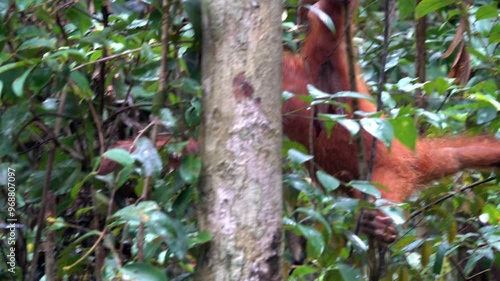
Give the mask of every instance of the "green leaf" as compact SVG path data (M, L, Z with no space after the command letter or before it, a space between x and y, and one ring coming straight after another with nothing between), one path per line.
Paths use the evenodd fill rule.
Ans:
M338 92L332 95L332 98L351 98L368 100L369 101L374 102L374 101L373 97L369 96L369 95L356 92L348 91L340 91L342 92Z
M184 228L182 224L178 219L172 218L163 212L159 210L153 210L155 211L148 212L149 218L145 223L146 226L149 232L158 236L161 237L170 248L177 258L182 259L186 255L188 248L187 239L187 235Z
M360 130L360 125L357 121L350 119L341 119L337 121L340 125L346 129L347 129L351 136L354 136L358 134Z
M188 93L195 94L196 94L200 93L201 89L201 88L200 84L196 80L189 78L184 77L179 79L178 79L171 82L170 85L174 88L176 88Z
M381 197L381 193L376 186L367 181L359 181L355 180L348 183L347 186L351 186L351 187L360 191L366 194L373 196L377 199Z
M191 100L191 106L186 110L184 115L186 122L187 126L192 128L198 126L201 122L201 104L200 100L196 99Z
M177 122L176 118L175 118L170 109L166 108L164 108L160 110L159 114L162 122L166 128L172 128L176 126Z
M349 265L341 263L339 264L338 265L338 269L344 281L359 280L361 275L358 269L355 268L350 265Z
M335 26L332 20L329 15L320 9L315 6L314 6L307 4L303 6L309 10L313 13L316 14L323 24L333 33L336 31Z
M307 240L307 251L310 257L311 257L315 258L320 256L323 252L325 247L325 243L322 235L319 231L314 228L300 224L296 226L300 232Z
M80 50L76 49L61 49L51 54L45 58L44 59L44 60L55 59L62 57L64 58L64 61L67 61L67 57L72 57L76 61L80 63L87 62L88 60L86 56L85 57L85 53Z
M396 138L404 145L412 150L415 150L416 143L418 135L418 132L414 122L413 118L406 116L399 116L395 119L391 119L390 121L394 129L394 133Z
M358 252L362 253L367 252L368 248L368 245L357 235L349 231L346 236L352 243L352 244Z
M289 151L288 149L288 159L297 164L301 164L311 160L315 157L314 156L306 154L294 149L290 149Z
M498 17L498 12L497 5L496 3L492 3L490 4L481 6L476 12L476 19L477 21L491 18L494 18Z
M290 175L285 178L285 183L292 187L298 191L301 192L310 197L314 196L315 192L318 189L313 188L308 182L301 178L294 175Z
M186 157L183 160L180 167L179 171L182 178L186 183L194 183L198 180L201 168L201 161L200 157L196 157L198 156L191 154Z
M293 270L293 271L291 276L296 277L301 277L315 273L319 270L311 266L306 265L302 265L297 267Z
M476 120L476 124L481 125L490 122L496 118L498 114L497 109L492 106L485 106L487 107L482 107L478 109L476 114L477 118Z
M10 0L0 0L0 20L3 20L5 16L9 9L10 5Z
M489 221L488 222L494 225L498 220L500 217L500 212L496 206L491 204L486 204L483 208L481 213L488 214Z
M195 234L195 236L189 238L188 241L188 247L191 248L192 248L199 245L204 244L212 240L212 236L209 232L203 231Z
M474 251L472 255L469 255L469 258L466 265L465 266L464 271L468 276L476 266L477 263L481 261L485 263L486 264L491 264L491 262L494 256L494 254L491 248L486 248L484 249L478 249Z
M123 166L128 166L133 164L135 160L129 152L121 148L115 148L105 152L102 156L120 164Z
M329 224L326 220L320 213L315 210L311 208L299 208L295 211L306 214L309 218L311 218L316 221L320 222L324 226L330 236L332 234L332 230Z
M318 170L316 173L318 180L326 189L329 193L330 192L337 189L340 185L340 181L334 177L324 172L325 171Z
M283 91L282 94L282 102L284 102L289 99L295 96L294 94L288 91Z
M152 281L168 281L168 279L161 269L155 267L149 264L137 263L133 262L125 265L121 269L120 275L122 280Z
M311 97L314 99L330 99L332 95L328 93L324 92L320 90L314 86L310 84L308 84L307 87L308 92L310 97ZM301 96L303 95L298 95Z
M82 11L88 11L88 9L84 3L80 2L75 2L70 8L66 10L64 14L66 18L78 28L81 34L83 34L89 30L89 29L92 25L92 20L90 16L86 13L82 13Z
M365 130L373 136L384 143L389 148L394 138L394 131L392 126L390 122L384 119L378 118L364 118L360 120L360 123L364 130Z
M444 241L440 243L437 249L435 258L434 262L433 271L434 274L439 275L441 272L445 255L447 250L448 250L449 246L445 239Z
M25 41L19 46L18 50L23 50L42 49L48 49L52 50L56 47L56 43L55 39L48 39L40 38L36 37L38 38L33 38Z
M88 80L86 79L88 78L78 71L72 71L70 74L70 79L74 82L77 87L76 89L74 88L77 94L84 94L79 96L83 97L92 97L93 94L90 88L90 85Z
M19 97L23 96L24 85L27 78L34 67L31 67L22 74L22 75L15 79L13 83L12 84L12 89L14 93L17 97Z
M400 20L410 20L413 13L415 2L416 1L410 0L398 0L399 16Z
M483 101L489 103L497 109L495 110L499 110L500 112L500 102L498 102L495 98L490 95L486 95L481 93L477 93L473 95L471 95L471 98L474 98L479 101Z
M452 86L454 79L450 78L448 78L438 77L438 78L434 80L434 86L439 94L443 94L447 91L448 91L451 86Z
M0 67L0 73L1 73L17 68L27 65L25 61L18 61L20 62L11 63L4 65Z
M131 154L133 158L141 162L146 176L151 176L154 174L158 174L162 171L163 167L162 161L160 156L155 146L151 142L148 138L141 138L137 141L135 150Z
M15 3L18 10L18 11L22 12L26 10L34 1L32 0L17 0L13 2Z
M456 2L454 1L456 0L422 0L417 6L415 10L415 15L416 19L418 19L432 12L436 11L440 9L448 6Z
M143 201L136 205L130 205L123 208L114 213L112 217L120 219L123 223L127 222L128 223L133 223L135 227L139 225L140 222L144 222L148 221L150 217L149 213L160 210L160 209L157 203L153 201Z

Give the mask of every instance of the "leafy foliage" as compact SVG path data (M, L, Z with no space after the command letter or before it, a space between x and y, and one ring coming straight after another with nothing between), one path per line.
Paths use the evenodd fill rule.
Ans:
M57 279L80 280L101 277L105 280L116 278L143 280L191 280L200 246L211 240L210 234L197 231L195 218L201 160L189 147L189 140L197 138L201 118L200 83L201 22L199 0L168 1L168 7L160 7L159 2L116 0L103 7L104 1L82 1L0 0L0 185L7 186L9 168L16 170L16 217L20 227L16 232L16 278L43 277L45 264L51 259L55 263ZM365 181L342 182L321 170L310 176L306 169L314 158L299 144L284 140L284 158L285 230L307 238L304 266L292 266L290 246L286 249L285 262L287 269L294 268L288 280L367 280L368 244L367 238L354 232L360 209L381 208L402 226L398 241L389 247L386 280L456 279L474 275L494 264L500 267L499 186L492 181L460 193L458 188L488 177L488 172L467 171L442 181L403 204L398 205L379 199L374 204L344 196L339 191L364 193L377 198L381 195L375 185ZM393 19L388 58L384 74L389 79L382 90L383 113L371 114L357 112L354 120L342 115L324 114L319 116L330 129L337 124L346 128L355 139L363 128L388 146L394 138L414 149L419 131L431 136L486 132L498 135L500 124L499 58L500 28L498 1L481 1L470 5L457 1L424 0L415 8L414 1L398 0L397 18ZM356 40L365 79L376 90L381 67L380 63L383 17L381 1L365 1L356 20L359 26ZM283 40L286 50L298 51L305 31L297 23L298 0L286 0L283 19ZM428 16L426 45L428 50L427 81L419 84L415 78L415 18ZM324 93L311 86L306 101L313 105L326 103L345 108L339 98L367 98L356 92ZM467 83L456 83L460 66L467 66L459 55L468 54L473 72ZM142 138L159 130L166 132L170 141L157 150L155 143ZM118 168L108 175L97 174L102 155L117 162ZM54 256L39 254L43 243L55 242ZM453 44L461 23L464 28L451 56L443 56ZM0 279L10 279L6 262L0 264ZM418 91L423 93L428 107L417 107ZM1 218L8 218L7 200L1 200ZM421 209L422 216L406 221L410 213ZM132 139L135 146L122 146L118 140ZM162 28L166 24L168 45L162 42ZM9 238L2 233L0 240L4 252ZM452 194L450 199L435 204L436 198ZM93 273L100 264L103 272ZM51 196L57 199L47 205Z
M89 274L86 270L101 264L104 270L95 274L105 279L163 280L188 278L193 272L193 257L200 245L210 240L210 234L197 232L193 204L196 199L200 159L186 148L189 137L196 137L201 115L199 73L201 37L198 1L188 0L169 3L168 7L160 7L158 3L131 1L109 1L110 6L103 6L105 1L0 1L0 99L2 118L0 149L2 175L9 167L16 169L16 216L23 227L18 233L17 246L18 261L16 271L19 279L43 275L45 261L52 259L57 269L56 278L86 279ZM144 137L156 130L166 132L170 141L158 151L155 144ZM102 157L115 161L118 168L110 175L99 175L97 171ZM41 241L56 242L55 257L33 256L40 249ZM166 53L162 54L162 18L168 21ZM56 206L44 205L50 193L57 197ZM155 118L147 119L155 105L160 108ZM0 279L8 278L2 261ZM37 219L44 207L48 218ZM155 100L155 96L167 97L165 101ZM144 194L156 201L144 201ZM130 139L129 144L123 143L121 139Z

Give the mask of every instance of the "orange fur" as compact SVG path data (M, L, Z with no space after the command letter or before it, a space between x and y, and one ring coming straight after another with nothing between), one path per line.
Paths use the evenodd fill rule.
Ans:
M430 181L452 174L465 168L500 166L500 141L491 137L482 136L478 137L466 137L431 139L422 138L418 140L415 153L411 151L396 140L392 144L391 153L378 141L376 148L376 157L372 180L385 185L387 189L381 190L383 198L400 202ZM307 84L312 84L326 92L332 93L350 90L344 37L345 19L343 9L344 0L321 0L314 5L332 17L337 32L332 33L313 11L308 13L309 29L301 54L295 55L287 53L283 54L283 90L300 95L308 95ZM338 125L333 128L332 136L328 138L324 129L316 127L312 121L314 113L303 100L295 97L286 101L282 106L284 132L289 138L313 149L316 163L327 172L344 181L359 179L358 162L358 149L346 129ZM116 164L104 158L99 169L99 174L105 174L115 170ZM360 76L358 66L357 71L357 92L368 94L368 87ZM375 105L365 100L359 100L359 109L368 112L375 112ZM366 155L370 155L372 137L368 133L362 132L366 148ZM113 146L131 150L132 140L120 142ZM335 113L339 110L329 106L322 106L317 111ZM350 1L350 8L353 9L356 5L355 1ZM159 145L163 145L169 140L161 140ZM352 108L352 100L345 100ZM192 146L196 146L196 142L191 140ZM314 1L306 0L310 3Z
M500 141L490 137L482 136L478 137L470 137L430 139L418 139L415 153L411 151L396 140L392 144L391 153L378 141L376 148L376 157L372 180L385 185L387 189L381 191L384 198L400 202L430 181L449 175L468 167L487 167L500 165ZM330 16L335 24L336 32L332 33L314 12L309 12L308 19L310 26L301 55L293 56L285 53L283 60L283 90L307 96L307 84L312 84L323 91L331 93L350 90L349 82L346 50L344 36L345 20L342 0L321 0L314 5ZM301 98L294 97L284 103L282 111L284 115L283 121L285 134L291 139L300 142L308 148L313 147L316 163L327 172L345 181L359 178L357 159L358 149L346 130L338 124L333 128L332 137L328 138L325 131L310 127L314 125L310 120L314 117L314 113ZM375 106L366 100L359 100L359 109L368 112L375 112ZM368 87L357 72L357 91L368 95ZM372 138L368 133L362 132L366 148L366 155L370 155ZM330 106L314 109L322 112L339 113L337 109ZM355 1L350 1L351 8L355 6ZM347 100L348 104L352 107L352 100Z

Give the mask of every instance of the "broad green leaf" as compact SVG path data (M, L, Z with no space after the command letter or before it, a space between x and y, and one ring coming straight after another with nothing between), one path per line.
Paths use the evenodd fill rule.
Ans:
M384 119L378 118L364 118L360 120L360 123L364 130L365 130L373 136L384 143L389 148L394 138L394 131L392 126L390 122Z
M437 249L436 254L434 261L433 272L434 274L439 275L441 272L444 260L445 255L447 250L448 250L449 246L445 239L439 245Z
M440 9L448 6L456 2L454 1L456 0L422 0L417 6L415 10L415 17L418 19L432 12L434 12Z
M197 126L201 123L201 101L198 99L193 99L191 102L191 106L186 110L184 115L186 122L186 123L189 127L193 128Z
M411 0L398 0L399 16L400 20L410 20L414 10L415 1Z
M337 189L340 185L340 181L334 177L324 172L325 171L318 170L316 173L318 180L326 189L329 193L330 192Z
M482 211L483 213L488 214L489 219L489 223L495 225L495 223L497 223L500 218L500 212L497 207L491 204L487 204L483 207Z
M196 80L189 78L182 78L175 80L170 83L170 86L192 94L196 94L200 93L201 89L201 88L200 84Z
M304 154L307 154L307 148L303 145L300 143L288 140L283 140L282 151L283 157L287 157L288 153L288 152L290 149L294 149Z
M346 235L349 240L350 240L357 251L363 253L367 251L368 250L368 246L360 237L355 234L351 232L348 232Z
M176 126L177 122L176 118L175 117L170 110L171 109L165 108L164 108L160 110L159 114L162 122L166 128L172 128Z
M294 269L291 276L298 277L300 277L312 274L317 272L319 270L311 266L305 265L301 265Z
M283 91L282 94L282 102L284 102L289 99L295 96L294 94L288 91Z
M203 231L202 232L198 232L193 236L188 239L188 247L191 248L192 248L201 244L204 244L212 240L212 236L209 232Z
M305 154L299 151L294 149L290 149L288 152L288 159L297 164L301 164L311 160L315 157L312 155Z
M495 18L498 17L498 10L497 5L496 3L492 3L490 4L481 6L476 12L476 19L477 21L491 18Z
M436 90L439 94L443 94L447 91L449 90L449 89L452 85L454 81L454 79L439 77L438 78L434 80L434 86Z
M338 92L332 95L332 98L352 98L368 100L369 101L374 102L374 101L373 97L369 96L369 95L356 92L348 91L340 91L342 92Z
M26 80L30 73L33 69L33 67L31 67L22 74L22 75L15 79L13 83L12 84L12 89L15 95L19 97L23 96L24 85Z
M419 248L424 242L426 240L422 239L412 239L412 242L408 245L401 249L404 252L412 252Z
M314 196L315 192L318 189L313 188L308 182L303 179L299 177L294 175L290 175L285 178L285 183L289 185L295 189L301 192L310 197Z
M339 264L338 265L338 269L344 281L359 280L361 275L359 271L359 269L353 267L353 266L346 264L341 263Z
M1 73L17 68L27 65L25 61L18 61L20 62L11 63L4 65L0 67L0 73Z
M87 62L88 60L86 56L85 57L85 53L80 50L76 49L61 49L57 51L44 58L45 62L47 60L61 58L59 57L64 57L64 61L66 61L68 56L72 58L76 61L80 63Z
M480 93L475 93L477 94L471 95L471 98L474 98L479 101L484 101L491 104L493 106L498 110L500 111L500 102L497 101L494 97Z
M482 107L478 109L476 115L477 119L476 120L476 124L481 125L490 122L496 118L498 114L497 109L492 106L485 106L487 107Z
M174 218L172 218L163 212L159 210L153 210L155 211L148 212L149 218L145 223L146 226L149 232L157 235L162 238L165 242L170 248L177 258L181 259L185 256L188 249L187 238L184 227L180 221Z
M123 208L114 213L113 217L121 220L124 222L130 223L133 222L137 227L140 222L145 222L149 220L149 216L148 213L160 210L160 209L157 203L153 201L143 201L136 205L130 205Z
M64 14L66 18L78 28L81 34L83 34L89 30L89 29L92 25L92 20L90 16L86 13L82 13L82 11L88 11L88 9L84 3L80 1L73 4L70 8L66 10Z
M48 98L42 102L42 108L48 111L56 111L58 108L59 103L59 99L55 98Z
M14 2L18 10L18 11L23 12L35 1L32 0L16 0Z
M330 236L332 234L332 230L329 224L326 220L320 213L315 210L311 208L299 208L295 211L306 214L308 217L316 221L320 222L324 226Z
M161 172L163 165L159 154L156 148L149 139L145 138L141 138L137 141L135 150L131 154L133 158L141 162L146 176L152 176L153 174L157 174Z
M78 94L84 94L80 97L88 98L92 97L92 93L89 82L86 76L85 76L81 73L78 71L72 71L70 74L70 80L74 82L77 87L78 88L73 88L76 92Z
M333 33L336 31L335 26L332 20L328 14L323 11L319 8L318 7L307 4L303 6L308 9L313 13L316 14L323 24Z
M128 166L133 164L134 163L134 159L131 154L127 151L121 148L115 148L105 152L102 156L102 157L107 158L122 165L123 166Z
M56 43L55 39L36 38L32 38L25 41L19 46L18 50L39 49L48 49L52 50L56 47Z
M325 243L324 239L322 235L319 231L312 227L300 224L296 226L298 227L298 229L303 236L307 239L307 245L308 255L311 257L315 258L320 256L323 252L325 247Z
M122 280L153 281L168 281L168 279L163 271L159 268L155 267L150 264L132 262L132 263L127 264L121 268L121 273L120 271L121 278L118 278Z
M186 183L194 183L198 180L201 168L201 161L200 157L196 157L198 156L191 154L186 157L185 157L182 162L179 171L182 178Z
M473 253L474 254L468 256L470 257L469 258L466 265L465 264L464 272L468 275L473 271L477 263L481 261L485 263L486 264L491 264L492 261L494 257L494 253L492 249L489 247L486 248L482 249L477 249L471 253Z
M418 132L414 122L413 118L406 116L399 116L395 119L391 119L390 121L394 129L394 133L396 138L404 145L412 150L415 150L415 147L418 136Z
M3 20L5 16L9 9L10 5L10 0L0 0L0 20Z
M314 86L310 84L308 84L307 87L308 92L310 97L314 99L330 99L332 95L328 93L324 92L320 90Z
M381 193L376 186L375 186L369 182L365 181L360 181L356 180L348 183L347 186L351 186L351 187L360 191L366 194L373 196L377 199L381 197Z
M351 136L354 136L358 134L360 130L360 125L357 121L350 119L341 119L337 121L340 125L346 129L347 129Z

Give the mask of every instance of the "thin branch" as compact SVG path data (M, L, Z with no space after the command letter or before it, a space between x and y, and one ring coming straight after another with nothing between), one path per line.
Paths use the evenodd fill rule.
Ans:
M495 180L495 176L494 178L493 176L488 178L471 184L464 187L460 188L459 192L451 193L448 194L443 196L435 201L431 203L412 213L409 218L405 223L405 224L420 214L434 206L445 201L450 198L467 190L481 185L488 182Z
M388 53L389 39L390 35L391 23L390 19L391 11L391 0L384 0L384 12L385 16L384 21L384 35L382 52L381 57L381 63L379 77L377 93L377 111L382 110L382 96L383 88L386 82L386 76L385 71ZM376 154L377 138L373 136L372 141L368 171L367 180L370 181L372 177L375 161Z

